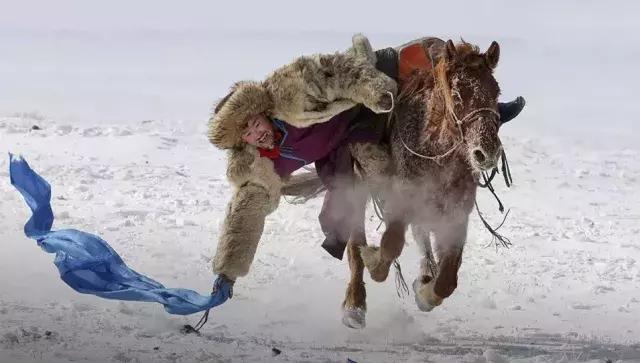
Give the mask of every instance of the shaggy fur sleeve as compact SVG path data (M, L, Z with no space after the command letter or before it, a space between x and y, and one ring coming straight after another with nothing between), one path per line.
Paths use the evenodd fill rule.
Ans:
M389 112L393 104L393 98L397 92L397 85L394 80L375 68L376 57L367 38L357 34L353 39L353 47L347 52L328 55L324 54L299 57L292 63L277 70L266 79L263 84L273 101L272 116L284 120L295 127L307 127L313 124L327 121L336 115L358 104L363 104L368 108L377 113Z
M233 280L247 274L254 257L264 226L266 216L277 208L282 186L282 181L275 171L270 159L258 157L256 149L249 147L239 150L230 151L227 173L228 177L235 189L234 194L228 206L220 238L218 242L216 254L213 260L213 269L215 273L225 275Z

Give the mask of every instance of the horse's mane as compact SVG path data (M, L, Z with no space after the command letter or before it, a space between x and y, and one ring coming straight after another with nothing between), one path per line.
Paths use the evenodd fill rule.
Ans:
M456 59L460 61L465 64L474 65L472 60L477 58L482 60L482 55L478 46L467 42L461 39L461 41L455 45L456 49Z
M423 70L416 70L405 80L398 98L399 102L411 100L422 94L425 90L430 88L435 90L436 88L440 90L443 98L446 111L453 112L453 100L447 74L452 65L441 55L435 67L431 69ZM472 67L480 65L484 60L479 47L463 40L456 45L456 63ZM442 52L446 51L443 48Z
M401 89L398 95L398 102L408 101L413 99L421 95L425 89L434 87L434 83L433 72L430 70L425 70L421 69L419 70L415 70L406 78L401 86Z

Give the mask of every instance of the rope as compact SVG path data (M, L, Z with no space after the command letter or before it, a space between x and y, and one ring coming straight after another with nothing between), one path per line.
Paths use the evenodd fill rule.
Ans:
M387 110L382 110L378 113L389 113L393 111L395 107L395 104L394 95L392 92L388 91L385 92L388 93L390 95L392 104L391 103L391 107Z
M503 147L501 155L502 163L502 170L504 179L507 186L507 187L511 187L513 183L513 181L509 165L507 160L506 153Z
M393 263L395 270L395 275L396 291L399 298L403 298L409 295L409 289L405 279L404 278L402 273L401 266L398 260L399 259L395 259Z
M412 154L418 157L425 159L434 161L437 164L441 166L441 159L445 158L450 154L462 144L460 141L454 144L449 150L442 154L433 156L429 156L421 154L415 151L408 146L405 142L401 134L398 133L399 138L404 148Z
M509 238L506 237L497 232L501 228L509 214L510 210L507 210L502 221L498 227L494 228L487 222L483 215L480 211L477 201L474 201L475 207L478 214L482 222L485 227L492 235L492 239L490 243L486 247L492 244L495 244L497 250L499 244L508 249L512 244Z
M494 197L498 203L498 208L501 213L505 212L504 211L504 207L501 201L497 195L494 188L491 183L491 179L494 177L497 172L498 171L494 168L493 173L492 171L492 176L488 177L486 175L483 171L482 175L484 182L484 184L480 182L477 183L479 187L488 189Z
M486 188L488 185L493 179L497 173L497 168L493 168L490 177L489 175L488 177L486 172L483 172L482 174L484 181L484 183L478 181L478 186L482 188Z
M184 334L193 334L200 335L200 331L208 321L209 314L211 309L207 309L196 325L194 326L187 324L182 327L181 332ZM211 294L213 295L217 292L218 286L217 280L213 287ZM231 299L233 295L233 289L231 288L229 295L229 299Z
M182 331L184 334L188 334L192 333L200 335L199 334L199 332L204 325L205 325L208 320L208 318L210 310L207 310L198 322L194 327L188 324L183 327Z
M484 226L492 235L492 239L488 246L494 243L497 249L499 244L507 248L512 245L510 239L502 235L497 232L504 224L509 214L510 210L507 211L499 225L495 228L491 227L482 214L476 201L474 201L477 212ZM491 175L487 176L486 172L481 173L484 183L479 181L478 184L479 187L488 189L492 194L498 203L499 207L498 208L501 213L504 213L504 207L501 201L497 195L493 186L491 183L494 177L498 172L497 167L492 170ZM513 184L513 180L507 160L506 153L503 148L501 152L502 166L501 167L505 183L509 188Z
M434 278L437 276L437 268L436 270L437 265L432 250L429 248L426 253L425 256L428 262L427 264L431 274L431 277Z
M384 223L384 200L378 195L372 195L372 202L375 214L379 218L380 222L377 228L376 229L377 232Z
M436 164L441 165L441 159L445 158L455 151L459 146L465 142L464 134L461 126L475 115L481 112L490 112L498 116L500 116L498 112L491 108L479 108L474 110L468 114L461 120L460 120L452 109L448 109L449 113L453 118L455 122L460 135L460 139L449 149L443 153L438 155L425 155L417 152L412 149L407 145L399 131L398 134L400 140L404 148L412 154L418 157L429 160L434 161Z

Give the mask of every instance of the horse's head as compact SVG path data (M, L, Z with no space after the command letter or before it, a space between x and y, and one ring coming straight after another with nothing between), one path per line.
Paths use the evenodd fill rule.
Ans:
M502 148L498 133L500 123L497 104L500 91L498 84L493 75L493 71L498 63L500 50L497 42L493 42L485 53L481 53L477 47L463 41L456 46L451 40L446 43L444 61L439 63L436 69L437 80L443 92L446 113L448 113L448 119L452 119L457 123L456 127L464 140L464 151L472 168L476 171L485 171L494 168L497 164Z

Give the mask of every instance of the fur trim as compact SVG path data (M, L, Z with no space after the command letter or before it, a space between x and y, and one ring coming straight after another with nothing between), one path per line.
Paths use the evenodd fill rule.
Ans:
M357 33L352 38L352 48L350 48L349 52L353 52L356 57L360 57L368 60L371 64L375 65L377 61L376 55L367 37L360 33Z
M273 107L273 103L269 95L261 84L256 82L240 82L233 86L229 94L218 104L215 112L209 120L208 137L211 143L220 148L225 149L236 147L242 144L242 134L246 126L247 118L262 113L269 114Z
M248 184L238 189L229 204L221 235L217 247L216 255L213 260L213 271L218 274L223 274L233 280L248 273L256 251L264 226L265 218L269 210L270 200L269 193L261 186L253 184Z
M266 216L277 208L283 183L273 166L273 162L267 158L260 157L256 149L250 145L240 149L233 149L229 152L227 174L228 178L235 189L234 195L229 205L213 262L214 273L223 274L232 279L246 275L248 272L257 248L263 229Z
M377 70L374 65L363 55L354 52L338 53L331 55L319 55L298 58L294 62L275 71L264 83L274 102L273 116L284 120L288 123L297 127L307 127L316 123L326 122L334 116L359 104L363 104L377 113L387 112L391 108L392 98L397 93L397 86L394 80Z
M388 112L392 105L392 98L397 94L397 86L394 80L375 68L375 56L366 37L358 35L353 38L353 47L350 51L328 55L301 56L293 62L276 70L263 83L247 82L237 84L219 106L210 121L209 130L209 140L215 145L221 148L232 148L242 144L241 135L246 123L247 117L260 113L283 120L289 124L300 128L327 121L336 115L361 103L377 113Z
M255 147L248 145L240 149L233 149L229 151L228 158L227 176L232 185L236 188L240 188L249 183L261 186L268 192L270 203L269 213L277 208L281 192L284 182L281 177L277 174L273 165L273 161L267 158L259 156L259 153Z

